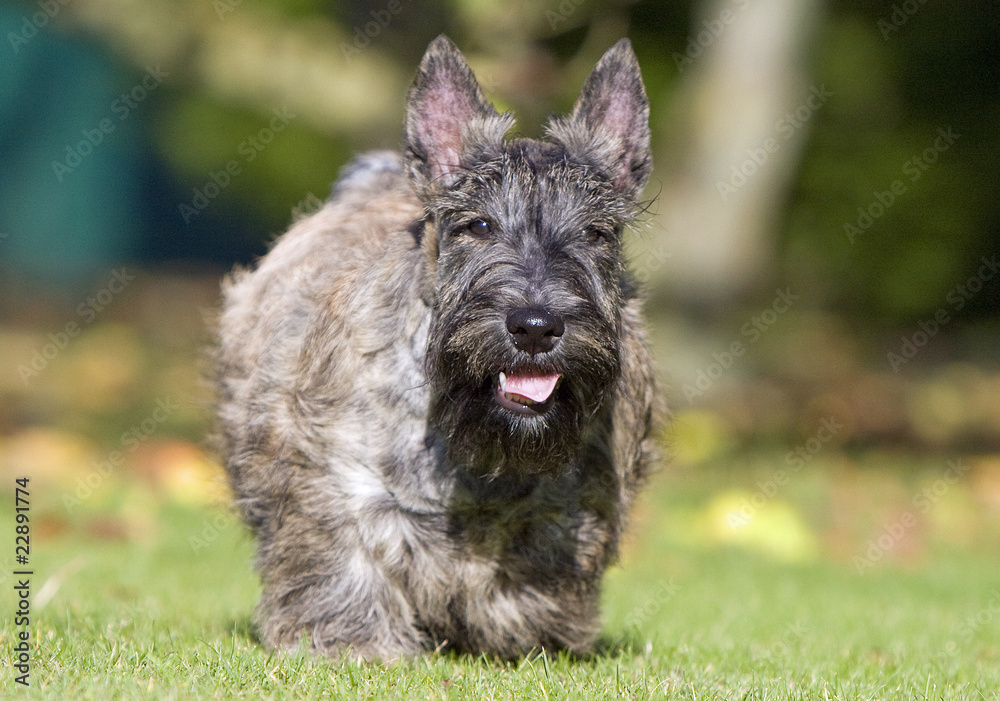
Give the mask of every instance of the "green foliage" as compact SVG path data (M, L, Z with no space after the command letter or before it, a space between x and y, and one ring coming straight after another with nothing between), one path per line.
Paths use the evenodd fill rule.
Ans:
M320 200L326 199L338 169L350 154L337 140L320 135L294 118L266 144L251 141L270 126L273 113L258 114L231 108L200 95L182 95L171 101L158 117L156 134L161 153L173 169L178 179L192 187L202 188L214 172L225 170L227 163L236 163L240 170L233 182L235 186L223 191L213 206L232 216L249 211L265 224L264 231L278 232L289 223L291 209L311 193Z
M996 50L984 44L982 23L967 21L974 10L924 5L896 30L879 29L893 9L874 8L864 13L835 4L817 40L813 76L835 93L834 97L817 117L786 219L783 260L784 276L793 283L812 290L829 305L880 321L899 322L929 316L945 305L948 292L979 267L979 258L993 249L989 230L998 215L996 201L981 184L997 166L996 132L994 127L997 102L974 76L973 62L989 63ZM996 306L987 294L971 306L983 310ZM968 108L985 100L984 112Z

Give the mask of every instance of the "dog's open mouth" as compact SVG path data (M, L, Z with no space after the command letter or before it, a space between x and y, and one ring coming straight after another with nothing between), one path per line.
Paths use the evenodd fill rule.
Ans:
M554 392L561 378L560 373L542 374L518 373L510 373L500 372L496 388L496 399L500 406L509 411L520 414L531 415L543 413L549 409L554 402Z

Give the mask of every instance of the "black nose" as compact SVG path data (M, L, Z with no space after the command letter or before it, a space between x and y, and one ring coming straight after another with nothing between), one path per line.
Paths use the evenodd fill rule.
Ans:
M561 318L543 310L522 308L511 311L506 318L506 326L511 336L515 347L532 355L543 352L551 351L564 332L564 324Z

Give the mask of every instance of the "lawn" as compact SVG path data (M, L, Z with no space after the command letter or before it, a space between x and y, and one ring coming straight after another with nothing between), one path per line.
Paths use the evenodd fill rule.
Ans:
M675 465L655 477L637 510L621 565L608 573L604 598L605 630L599 651L587 659L539 653L513 663L444 653L392 665L342 663L303 656L271 656L255 641L249 619L258 591L250 560L253 546L242 527L219 506L194 503L139 481L110 481L76 508L66 508L65 493L39 482L32 491L31 672L28 690L15 683L11 659L17 602L12 559L6 559L0 604L7 611L2 628L3 696L69 699L152 698L436 698L819 699L994 699L1000 689L1000 510L982 493L996 475L989 461L969 458L970 472L954 480L944 459L895 455L823 455L779 486L768 485L781 456L764 450L739 458ZM13 499L6 494L0 508L13 515ZM921 494L934 496L925 512Z

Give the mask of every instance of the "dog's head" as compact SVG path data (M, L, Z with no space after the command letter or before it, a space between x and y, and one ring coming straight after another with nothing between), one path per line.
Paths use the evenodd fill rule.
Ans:
M408 96L405 129L406 161L411 184L425 206L428 221L422 242L428 258L427 300L435 307L426 364L433 388L432 423L445 435L452 458L484 472L548 472L567 465L582 444L583 434L600 411L619 373L622 307L631 293L622 258L621 230L633 217L638 197L651 171L647 100L636 59L628 41L623 39L604 55L587 80L570 116L549 121L546 141L504 138L514 119L489 105L460 51L443 35L428 47Z

